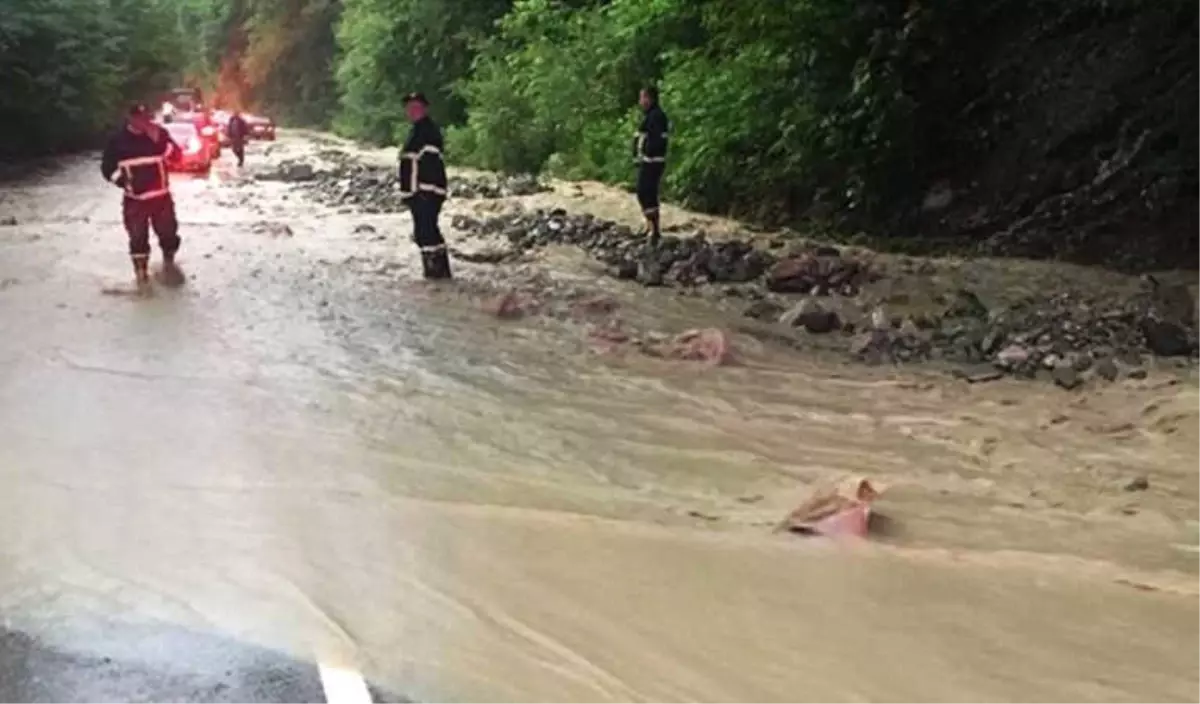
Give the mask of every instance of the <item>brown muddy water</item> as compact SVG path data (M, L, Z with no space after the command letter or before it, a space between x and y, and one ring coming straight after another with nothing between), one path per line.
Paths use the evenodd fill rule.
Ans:
M1163 374L1072 394L1048 385L1007 381L972 387L931 370L853 367L735 337L744 363L722 368L590 353L576 325L551 319L496 320L465 289L531 276L616 297L631 318L667 331L724 321L710 304L601 281L576 253L557 251L521 270L457 264L463 285L431 288L417 282L407 216L339 214L314 206L281 184L254 182L225 161L210 178L176 179L188 287L142 299L101 293L128 278L116 191L100 180L91 157L74 159L0 187L0 215L18 219L0 232L0 614L9 625L49 637L76 617L171 621L351 668L412 699L604 701L679 700L1196 701L1198 694L1197 522L1198 396L1194 377ZM839 545L771 533L771 528L816 483L854 474L884 482L881 532L867 545ZM248 171L323 147L308 135L293 135L249 153ZM562 200L623 214L625 195L591 188ZM1149 480L1145 491L1124 490L1138 476ZM495 205L458 202L449 212Z

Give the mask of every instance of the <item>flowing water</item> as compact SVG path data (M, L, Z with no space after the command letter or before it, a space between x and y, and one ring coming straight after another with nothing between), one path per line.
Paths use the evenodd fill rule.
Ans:
M7 623L49 639L92 616L186 625L354 669L410 698L446 700L1195 700L1197 696L1197 392L1194 378L1161 374L1072 395L1044 384L1006 382L972 387L929 372L847 366L738 339L744 364L723 368L591 354L571 325L549 320L497 321L459 288L416 283L406 215L344 215L320 209L279 184L253 183L223 164L210 176L175 183L189 286L145 299L104 293L127 276L117 192L100 181L92 159L80 157L2 185L0 211L19 220L0 232L0 613ZM833 544L773 533L771 528L817 482L853 474L884 482L881 531L869 544ZM609 293L634 315L671 329L716 319L704 302L644 293L599 280L570 252L556 252L539 264L559 280ZM285 137L270 158L317 149L306 137ZM460 264L462 280L493 281L505 272ZM1122 490L1137 475L1150 479L1146 492ZM257 225L286 222L291 235Z

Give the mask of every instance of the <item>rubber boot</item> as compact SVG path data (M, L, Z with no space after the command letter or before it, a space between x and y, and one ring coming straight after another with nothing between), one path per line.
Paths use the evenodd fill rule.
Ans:
M185 276L176 263L174 254L169 254L164 253L162 276L163 283L169 286L181 286L184 282Z
M649 237L653 231L653 224L650 216L644 213L643 218L644 222L642 228L638 234L642 237Z
M661 238L659 214L656 212L646 217L649 225L649 241L651 245L656 247L659 243Z
M452 278L448 255L444 247L430 251L422 251L422 260L425 279L432 280L448 280Z
M132 261L135 274L135 282L138 290L144 292L150 289L150 279L148 267L148 257L133 257Z

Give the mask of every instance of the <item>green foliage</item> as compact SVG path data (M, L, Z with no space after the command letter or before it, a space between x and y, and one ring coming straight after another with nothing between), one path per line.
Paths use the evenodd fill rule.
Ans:
M688 29L697 24L692 3L685 0L616 0L610 3L565 3L548 0L517 0L477 59L472 74L458 86L470 109L468 127L455 133L455 146L471 162L493 169L536 171L548 165L561 176L619 181L629 178L632 141L636 125L635 97L646 79L659 71L662 45L688 39Z
M835 0L619 0L571 5L551 0L518 0L460 88L470 107L470 123L458 135L468 160L491 169L527 170L549 165L567 176L622 181L631 177L630 148L638 88L650 81L663 83L663 102L675 124L668 188L702 207L719 209L757 201L771 206L814 195L822 184L842 183L837 200L849 207L867 207L889 195L879 188L910 151L912 102L892 64L895 39L912 26L916 14L900 15L894 3Z
M0 12L0 124L5 124L7 133L0 154L14 156L79 146L118 121L124 101L143 98L170 85L175 68L182 62L174 6L163 0L5 0L4 12Z
M337 37L340 53L336 73L341 109L335 125L343 134L378 143L389 143L406 129L402 100L403 95L412 91L423 91L432 102L434 116L446 125L462 121L465 115L463 102L452 90L453 84L467 73L477 44L484 38L494 22L508 7L508 0L345 0Z

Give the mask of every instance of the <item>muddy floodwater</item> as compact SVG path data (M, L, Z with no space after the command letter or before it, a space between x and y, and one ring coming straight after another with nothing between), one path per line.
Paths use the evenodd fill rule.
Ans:
M313 205L283 183L257 182L250 175L274 161L326 147L292 134L270 148L255 145L241 174L228 155L210 177L175 179L188 286L143 299L110 293L130 278L116 190L102 181L92 156L61 160L0 186L0 258L0 619L51 640L91 617L179 624L357 671L414 700L1195 701L1198 694L1197 509L1198 397L1194 375L1164 372L1071 394L1048 384L1008 381L972 386L930 369L853 366L737 338L743 363L721 369L639 357L607 358L591 352L571 325L539 317L498 321L463 290L516 274L502 268L456 263L462 285L422 286L405 216L338 212ZM817 482L858 474L885 484L879 533L866 544L835 544L771 531ZM602 293L666 331L721 322L705 303L601 280L573 253L561 250L531 265L545 276ZM460 201L448 204L448 215L490 205Z

